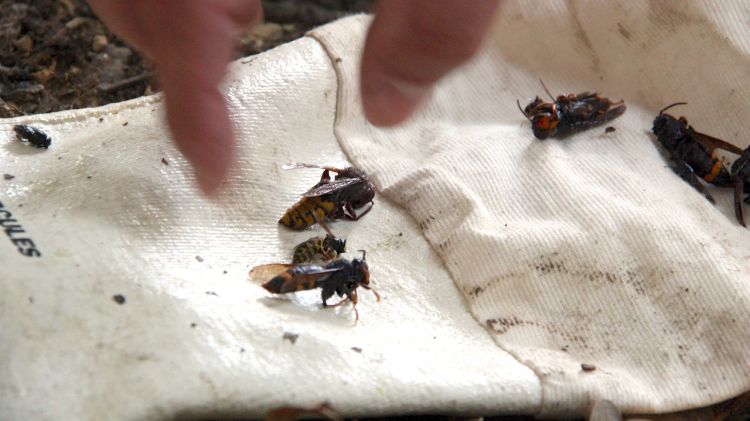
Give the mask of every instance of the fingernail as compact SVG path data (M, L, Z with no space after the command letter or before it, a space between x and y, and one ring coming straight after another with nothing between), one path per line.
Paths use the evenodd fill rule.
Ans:
M202 160L194 160L194 165L195 177L199 187L206 196L215 196L219 191L227 175L227 171L228 163L223 161L224 157L219 152L218 156L206 154L202 156ZM211 147L207 147L207 152L210 152ZM215 158L213 160L207 157Z
M206 171L196 171L196 178L198 182L200 188L203 193L207 196L212 196L217 190L221 182L221 180L206 174Z
M397 124L408 118L425 99L430 89L425 86L381 77L363 83L363 105L366 116L371 123L378 126L389 126Z

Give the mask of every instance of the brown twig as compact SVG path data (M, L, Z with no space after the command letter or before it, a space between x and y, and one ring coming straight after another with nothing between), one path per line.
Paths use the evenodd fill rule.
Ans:
M121 89L150 78L153 76L153 72L144 72L144 73L112 83L101 83L98 85L98 89L103 92L107 93Z

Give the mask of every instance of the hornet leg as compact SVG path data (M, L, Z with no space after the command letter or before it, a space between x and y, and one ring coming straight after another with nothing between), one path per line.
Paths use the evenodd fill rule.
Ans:
M710 203L715 203L715 201L706 188L700 181L699 177L695 174L692 168L685 162L680 160L681 161L675 161L674 171L684 180L690 185L701 193Z
M349 297L341 299L338 303L332 305L328 305L328 307L336 307L342 305L342 304L347 302L350 301Z
M323 307L327 307L328 306L327 301L329 299L334 295L335 290L332 288L328 287L324 287L321 293L321 295L323 303Z
M376 296L377 302L379 302L381 301L381 297L380 296L375 290L368 286L363 284L361 284L362 287L370 291Z
M332 235L333 235L331 231L327 225L323 220L326 217L320 218L318 218L317 215L313 214L317 224L321 226L327 234Z
M743 227L747 227L744 221L742 205L742 195L744 191L744 181L740 178L735 179L734 203L735 209L735 214L738 221Z
M351 203L346 203L344 210L344 216L348 219L356 221L368 213L374 206L374 202L371 201L369 207L363 212L357 215Z
M349 299L352 303L352 307L355 313L355 324L359 319L359 314L357 309L356 306L358 302L358 298L356 289L348 293L347 294L347 295Z

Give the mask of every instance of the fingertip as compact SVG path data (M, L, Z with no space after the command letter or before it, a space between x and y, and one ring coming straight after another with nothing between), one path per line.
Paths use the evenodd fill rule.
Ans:
M226 105L223 98L217 89L213 89L192 91L184 97L173 94L171 105L168 91L167 96L167 109L168 121L178 147L193 166L197 183L203 193L209 196L215 195L226 178L232 159L234 147L234 136Z
M183 150L186 157L193 165L194 173L198 186L203 193L208 196L213 196L217 194L227 177L228 170L231 164L231 159L233 147L233 138L229 138L205 140L193 139L183 137L181 144Z
M454 69L469 60L479 48L497 6L497 0L474 1L469 8L462 2L451 0L429 0L391 1L381 0L376 7L376 14L368 33L362 58L361 75L361 89L363 109L366 117L373 125L386 126L398 124L413 114L418 107L426 100L433 85Z
M426 99L429 92L429 88L389 79L381 75L377 75L369 78L364 77L361 84L362 88L363 107L366 118L375 126L391 126L401 123L412 115Z
M212 197L217 193L224 177L220 176L216 176L206 172L207 171L201 171L196 168L196 178L200 189L205 196Z
M227 177L233 154L234 144L232 136L218 140L206 141L201 142L198 153L186 153L186 155L193 165L195 178L199 187L203 194L210 197L218 194Z

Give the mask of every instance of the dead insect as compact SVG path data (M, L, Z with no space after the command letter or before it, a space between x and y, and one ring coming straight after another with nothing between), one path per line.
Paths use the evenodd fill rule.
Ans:
M325 219L335 219L346 218L352 220L358 220L373 208L374 188L364 172L352 167L340 168L302 164L290 164L284 166L284 169L307 168L320 168L324 170L319 182L304 194L302 198L286 211L278 222L293 229L300 230L317 223L324 226ZM364 206L369 203L370 207L358 215L354 210ZM337 173L333 181L330 177L330 172Z
M616 130L616 128L611 126L605 128L605 133L609 133L617 131Z
M365 251L362 250L362 259L356 258L350 261L343 258L337 259L322 266L310 264L267 264L254 267L249 274L250 278L256 281L265 282L261 285L271 293L280 294L322 288L321 296L324 308L328 306L327 302L335 293L340 297L347 296L331 307L338 306L350 300L358 321L359 317L356 306L358 302L357 289L360 286L373 292L379 302L381 296L369 286L369 269L365 259Z
M40 129L26 125L15 125L13 129L18 139L22 142L27 143L35 147L47 149L51 144L52 139Z
M731 169L733 177L735 181L734 201L735 209L735 215L737 219L742 226L746 226L744 220L741 199L742 195L747 194L743 201L750 204L750 146L742 152L742 154L734 162Z
M549 103L545 102L538 96L522 110L519 100L517 102L518 108L531 123L534 135L539 139L545 139L549 137L563 138L571 134L605 123L618 117L624 113L626 109L624 101L614 102L595 93L586 92L577 94L560 95L555 99L541 80L540 81L545 91L553 101Z
M663 112L675 106L687 104L680 102L669 105L660 111L653 124L653 132L669 155L670 159L674 164L673 169L680 177L706 197L712 203L716 203L700 179L719 187L735 187L734 205L736 217L740 224L745 226L742 214L741 195L746 188L745 183L750 175L750 169L747 164L750 157L750 152L724 141L696 131L690 126L684 117L676 118ZM723 161L715 157L714 153L716 149L722 149L741 156L734 162L731 172L726 168Z
M589 372L595 371L596 370L596 366L592 364L584 363L582 363L581 366L582 371Z
M309 408L289 406L276 408L273 409L268 412L265 419L268 421L292 421L300 419L304 417L309 417L322 418L330 420L338 421L342 420L341 416L334 410L328 402L323 402L314 407Z
M297 264L318 262L320 261L324 262L332 260L346 251L346 240L338 238L328 233L325 237L318 236L308 239L294 247L292 263Z

